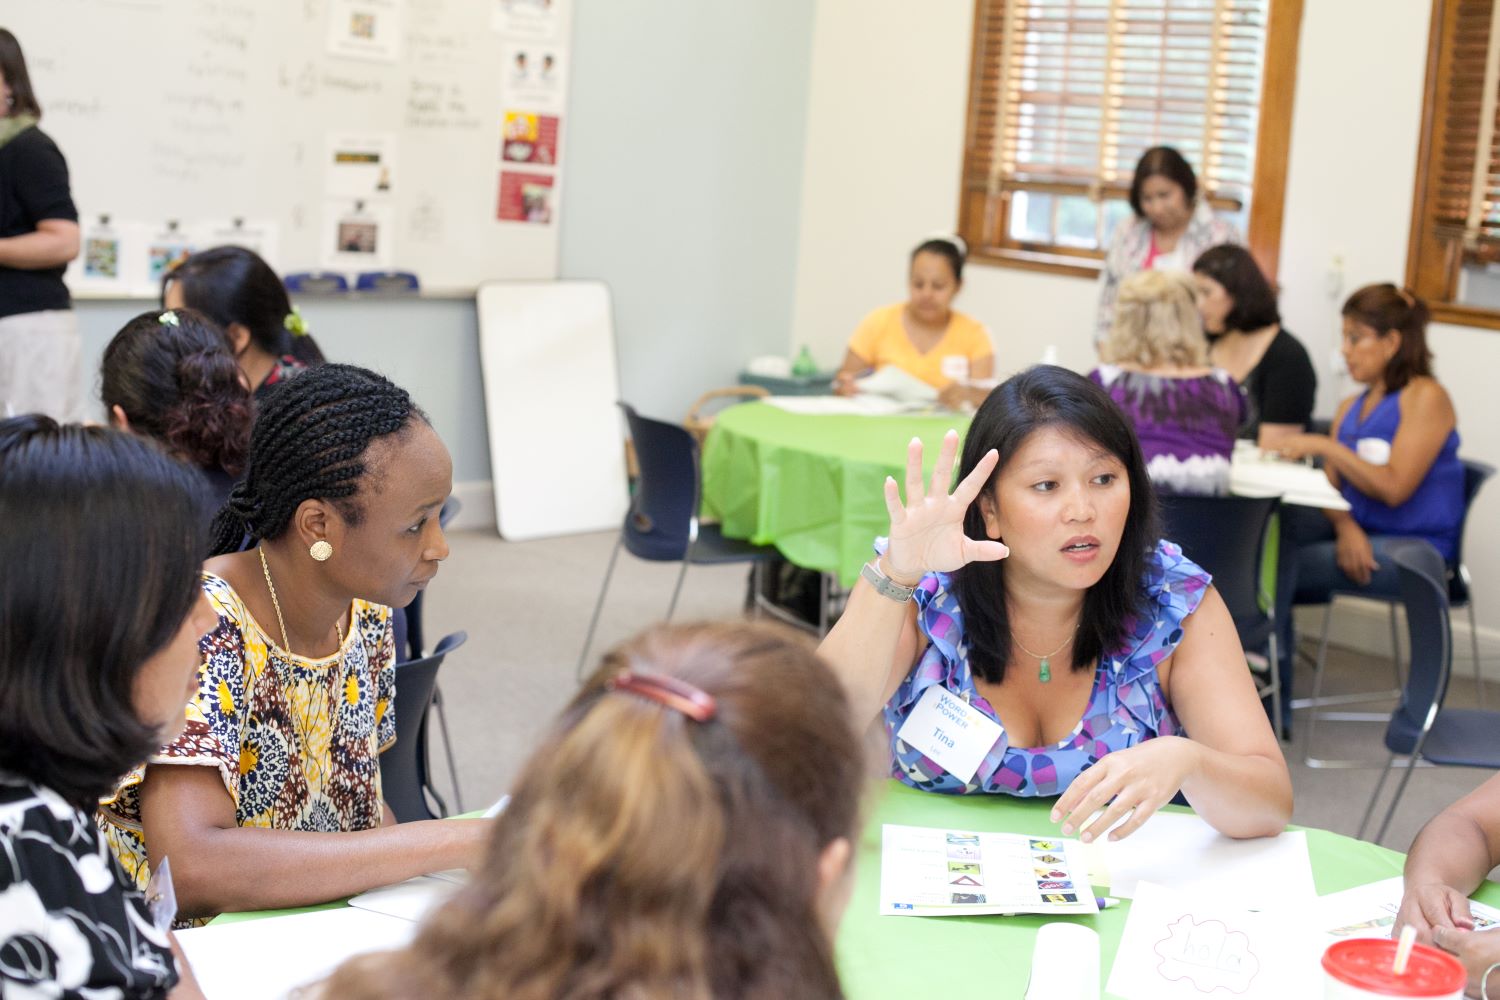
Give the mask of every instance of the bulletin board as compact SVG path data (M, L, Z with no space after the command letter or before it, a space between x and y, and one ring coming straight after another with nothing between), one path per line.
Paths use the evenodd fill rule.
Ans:
M412 270L429 289L472 289L487 279L556 277L572 0L33 0L8 5L0 22L20 39L44 114L41 124L67 158L83 231L84 248L67 278L74 292L154 293L163 270L192 250L232 242L256 248L280 270Z

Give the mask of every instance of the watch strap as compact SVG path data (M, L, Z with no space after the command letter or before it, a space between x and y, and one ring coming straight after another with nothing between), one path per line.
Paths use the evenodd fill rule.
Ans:
M903 586L897 583L881 571L876 562L872 561L865 563L861 571L861 577L871 584L878 593L891 600L901 603L910 601L916 588Z

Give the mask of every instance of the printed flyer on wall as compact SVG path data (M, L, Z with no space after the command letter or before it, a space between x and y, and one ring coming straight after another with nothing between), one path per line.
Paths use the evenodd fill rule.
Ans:
M882 915L925 916L1034 913L1039 914L1078 914L1098 912L1080 841L1076 840L892 825L883 826L880 910Z

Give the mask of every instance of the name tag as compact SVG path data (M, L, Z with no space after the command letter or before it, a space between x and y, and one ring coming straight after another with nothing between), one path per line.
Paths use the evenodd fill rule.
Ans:
M1359 438L1356 443L1356 454L1363 460L1373 465L1382 466L1389 464L1391 452L1391 444L1382 438Z
M940 362L942 375L949 379L962 382L968 380L970 369L969 358L964 355L947 355L942 357Z
M1002 735L1002 727L963 699L940 685L933 685L927 689L897 733L898 738L936 763L946 771L966 784L971 781L979 766Z

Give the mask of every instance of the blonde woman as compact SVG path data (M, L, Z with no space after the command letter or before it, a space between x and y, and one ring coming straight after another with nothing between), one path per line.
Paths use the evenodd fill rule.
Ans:
M1102 365L1091 374L1132 421L1145 456L1150 477L1158 489L1167 493L1220 494L1227 492L1231 455L1236 432L1246 415L1243 391L1227 373L1211 365L1190 279L1174 272L1142 271L1126 279L1120 286L1113 325L1101 348Z

